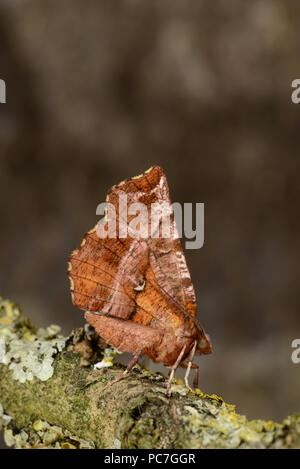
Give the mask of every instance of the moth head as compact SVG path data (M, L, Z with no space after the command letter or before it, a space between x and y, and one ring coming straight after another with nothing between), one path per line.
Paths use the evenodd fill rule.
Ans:
M196 352L200 354L208 354L212 353L212 346L209 335L204 333L203 333L198 342Z

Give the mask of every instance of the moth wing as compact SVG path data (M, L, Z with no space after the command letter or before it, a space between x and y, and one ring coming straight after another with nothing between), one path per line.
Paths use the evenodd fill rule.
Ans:
M81 309L93 312L97 312L125 319L129 318L135 308L135 298L137 293L134 289L139 287L142 281L144 273L148 263L148 245L133 239L122 241L118 239L100 239L95 231L86 234L80 248L71 254L68 273L70 280L73 303Z
M73 300L74 304L82 309L125 319L129 318L135 310L137 305L136 298L144 283L146 276L152 278L149 274L149 265L154 274L152 281L154 288L158 287L172 306L195 316L196 312L195 293L175 225L174 214L171 205L166 177L161 167L155 166L141 175L127 180L112 188L107 197L106 201L114 207L116 216L116 232L127 227L128 237L102 238L97 235L96 227L86 234L80 247L71 254L69 265L69 275ZM138 234L132 224L137 214L130 214L124 219L124 213L120 212L120 198L125 197L127 206L137 203L141 203L148 209L139 219L141 229ZM169 217L170 223L170 234L168 238L152 237L154 233L158 234ZM110 220L109 216L99 222L107 229ZM153 203L156 208L156 216L151 218ZM154 315L150 304L147 311L149 317ZM148 234L142 239L140 233L144 233L148 229ZM138 308L145 309L145 305Z
M174 212L171 205L167 180L163 170L160 166L154 166L144 173L114 186L108 195L107 201L115 207L119 222L125 223L129 226L129 235L134 231L130 227L134 215L128 216L126 221L119 211L119 198L126 196L127 204L141 203L147 207L147 215L141 218L142 227L141 232L145 233L148 229L148 235L146 239L149 249L149 260L158 285L172 304L196 317L196 299L194 289L178 234L174 217ZM165 228L165 238L161 237Z

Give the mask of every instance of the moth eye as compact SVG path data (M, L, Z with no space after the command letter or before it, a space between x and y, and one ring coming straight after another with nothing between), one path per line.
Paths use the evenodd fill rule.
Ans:
M138 292L143 291L145 287L146 283L146 281L144 280L141 282L140 282L138 286L134 287L134 290Z

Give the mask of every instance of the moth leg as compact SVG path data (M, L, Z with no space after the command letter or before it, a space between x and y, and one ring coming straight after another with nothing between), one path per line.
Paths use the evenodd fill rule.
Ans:
M198 387L199 379L199 366L197 364L193 364L192 367L193 369L194 367L196 371L195 372L193 383L193 387L196 388Z
M112 385L121 380L130 372L136 363L137 363L140 356L143 352L143 350L137 352L129 363L127 367L120 376L111 381L103 388L102 387L102 391L104 391Z
M166 394L169 395L170 388L174 375L174 374L180 363L185 351L186 347L186 344L182 349L176 361L172 367L171 366L171 371L168 382L167 387Z
M193 363L192 363L193 361L197 345L197 341L196 340L189 354L188 358L187 371L186 371L184 379L186 387L191 391L192 391L191 387L189 385L188 379ZM198 381L198 366L195 375L195 379L196 377L197 374L197 383Z
M192 363L191 365L191 369L196 369L193 381L193 386L195 389L198 385L199 370L199 366L196 364ZM186 362L182 362L179 367L186 368L188 367L188 363Z

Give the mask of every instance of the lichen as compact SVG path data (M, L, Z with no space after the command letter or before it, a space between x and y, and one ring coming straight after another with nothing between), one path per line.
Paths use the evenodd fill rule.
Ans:
M113 448L111 449L121 449L121 441L118 439L116 437L113 441Z
M112 364L117 352L103 343L91 330L88 339L83 328L75 330L69 338L60 342L59 329L56 325L42 330L33 327L28 320L21 317L19 308L13 303L0 299L0 363L10 358L9 363L0 365L0 392L1 396L0 425L5 426L5 440L8 446L19 448L56 448L67 449L92 447L103 448L143 448L160 449L171 448L186 449L209 448L300 448L300 415L292 415L279 424L270 421L256 420L250 421L235 412L235 407L226 403L218 395L207 395L198 389L191 393L179 379L174 379L169 397L166 396L166 379L161 373L152 373L141 365L136 365L126 378L103 392L103 387L124 369L120 363ZM52 351L48 358L55 358L53 377L45 382L33 375L34 381L26 380L25 384L15 381L14 370L10 371L10 364L17 363L16 356L10 356L12 345L19 343L22 351L20 361L24 367L23 352L31 353L37 342L42 344L33 356L37 363L47 360L42 350L50 345ZM93 371L93 364L97 361L101 363L101 370ZM82 359L88 361L87 366L82 366ZM108 366L103 366L106 358ZM56 353L62 348L62 353Z
M103 352L103 359L95 364L94 365L94 369L97 370L104 368L111 367L114 365L114 360L116 356L122 354L122 352L118 351L116 348L112 347L107 347Z
M4 410L2 405L0 402L0 430L1 430L6 427L11 422L12 418L12 417L4 413Z
M26 381L32 381L34 377L44 381L48 380L53 374L53 366L54 356L64 348L66 340L63 336L59 335L60 326L52 325L46 328L34 328L28 320L21 318L21 312L19 307L15 303L5 300L0 297L0 363L8 366L13 373L13 378L22 383Z
M213 396L203 395L202 398L194 400L193 404L184 406L184 412L179 417L185 424L188 431L184 438L187 448L210 448L214 447L225 448L264 448L269 447L282 431L282 425L273 422L255 421L247 421L246 417L236 413L233 406L226 404L222 399L217 396Z
M133 367L133 371L134 371L139 374L140 378L145 378L145 380L149 381L149 380L153 383L165 382L166 378L166 376L160 372L152 373L145 365L141 364L137 364ZM165 395L165 390L163 391L162 388L158 388L160 393L162 391ZM174 377L175 383L177 379L177 378Z
M43 448L56 449L94 449L95 445L92 441L83 439L71 434L68 430L62 428L56 425L52 425L45 421L41 420L36 420L31 426L18 432L10 428L5 430L4 435L4 439L7 446L11 447L13 446L17 449L39 449Z

